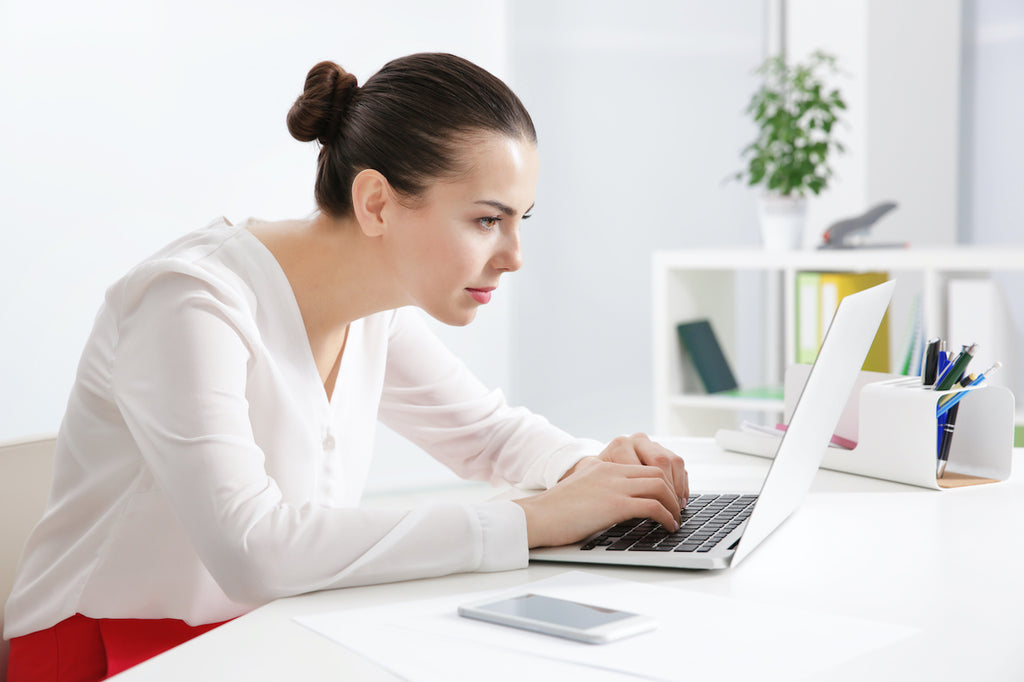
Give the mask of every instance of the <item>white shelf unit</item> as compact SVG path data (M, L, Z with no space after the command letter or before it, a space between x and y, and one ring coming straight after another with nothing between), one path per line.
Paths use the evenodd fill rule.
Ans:
M749 358L752 341L763 348L763 357L754 359L756 377L737 377L743 387L758 385L781 385L784 369L795 359L795 278L799 271L867 272L884 270L899 281L890 314L890 346L891 366L898 369L905 353L912 308L919 293L924 338L946 337L946 284L952 278L985 278L996 272L1024 272L1024 249L1017 247L983 247L963 246L949 248L863 249L775 252L760 250L727 250L656 251L652 259L653 352L655 432L661 435L712 435L719 427L735 428L745 413L758 413L762 420L782 415L782 401L705 394L698 378L687 371L675 329L678 322L709 318L726 356L736 373L741 346ZM1024 358L1018 356L1003 359L1006 365L1017 368ZM1017 424L1024 424L1024 417L1018 405ZM749 328L749 319L760 319L756 329Z

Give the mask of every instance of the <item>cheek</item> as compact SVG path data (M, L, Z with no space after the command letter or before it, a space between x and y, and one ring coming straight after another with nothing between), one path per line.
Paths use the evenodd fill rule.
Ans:
M411 211L400 223L402 227L398 240L394 246L398 276L407 281L407 286L425 292L439 286L445 289L465 287L480 282L480 273L485 269L491 244L487 234L471 225L467 225L464 218L440 214L429 211Z
M474 239L471 230L438 230L428 238L421 240L419 246L422 257L437 278L463 278L469 273L480 268L479 262L481 257L483 240Z

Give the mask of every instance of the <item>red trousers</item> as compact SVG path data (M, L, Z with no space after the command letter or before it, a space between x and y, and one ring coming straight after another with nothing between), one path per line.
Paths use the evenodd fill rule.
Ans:
M93 682L105 679L214 628L224 623L190 626L180 620L96 619L77 614L50 628L12 639L11 644L7 682Z

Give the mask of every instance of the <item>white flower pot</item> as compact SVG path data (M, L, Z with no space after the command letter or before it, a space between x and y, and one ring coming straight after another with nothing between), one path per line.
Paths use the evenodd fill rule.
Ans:
M758 211L761 229L763 247L769 252L802 249L806 218L806 200L802 197L791 197L764 195L759 198Z

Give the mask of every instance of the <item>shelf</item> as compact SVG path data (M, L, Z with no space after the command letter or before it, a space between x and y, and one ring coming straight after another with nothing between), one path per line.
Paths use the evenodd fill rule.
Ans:
M919 331L927 338L948 336L947 290L950 280L988 277L993 272L1024 273L1024 248L1017 246L958 246L950 247L876 248L771 252L758 249L715 249L659 251L652 254L652 315L655 431L667 435L713 435L715 428L735 426L742 412L782 412L783 401L698 393L701 385L691 366L684 362L675 327L680 321L709 319L728 361L742 385L780 384L785 368L796 359L795 279L800 271L889 272L899 283L891 306L890 357L893 367L901 366L911 314L920 315ZM1010 352L1003 360L1008 369L994 382L1015 388L1014 368L1024 365L1024 352ZM1024 424L1024 406L1016 415L1018 424Z
M1000 271L1024 271L1024 250L1019 247L998 248L979 246L963 246L954 248L876 248L774 252L754 249L722 249L655 252L654 258L657 264L671 269L706 270L736 269L749 270L831 270L850 271L881 270L930 270L947 272Z

